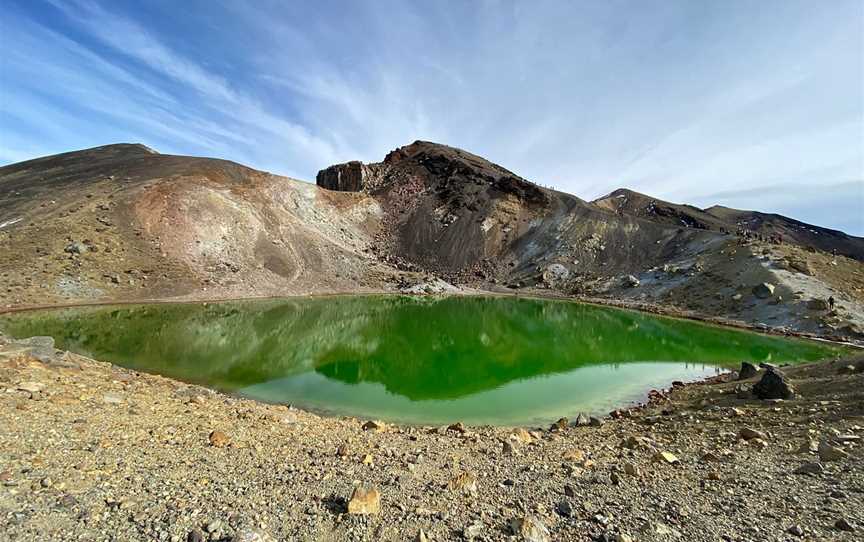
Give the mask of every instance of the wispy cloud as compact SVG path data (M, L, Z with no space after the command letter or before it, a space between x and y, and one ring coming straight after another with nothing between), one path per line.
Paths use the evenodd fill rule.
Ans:
M138 140L163 151L214 155L308 179L329 163L351 159L378 160L389 150L417 139L429 139L467 148L536 181L591 199L621 185L677 201L700 199L718 191L788 183L791 193L864 177L864 103L864 4L851 0L817 4L777 0L711 3L674 0L663 2L435 2L423 4L389 0L304 3L230 1L179 6L167 0L132 5L93 0L7 1L2 26L4 53L0 58L0 145L10 157L122 140ZM823 215L828 226L846 219Z

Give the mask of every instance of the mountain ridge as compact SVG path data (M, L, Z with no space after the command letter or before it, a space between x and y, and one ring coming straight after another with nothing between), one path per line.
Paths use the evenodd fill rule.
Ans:
M160 154L140 144L117 144L59 154L0 167L0 250L12 256L0 262L0 289L5 309L29 305L139 299L197 300L223 298L400 291L483 291L578 296L639 303L750 322L764 322L810 332L857 333L864 310L864 239L826 233L830 230L770 214L673 204L623 188L593 201L543 187L468 151L436 143L418 141L393 150L377 163L348 162L322 169L314 185L219 159ZM807 303L834 296L839 313L814 312ZM764 282L775 284L777 293L766 301L755 297L750 289Z

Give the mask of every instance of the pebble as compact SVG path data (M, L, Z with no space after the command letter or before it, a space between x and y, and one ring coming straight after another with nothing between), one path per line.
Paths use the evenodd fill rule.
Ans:
M671 464L676 464L680 462L677 456L667 451L661 451L654 455L653 460L656 462Z
M532 515L527 515L522 518L515 518L510 521L510 528L512 533L520 540L527 542L548 542L551 540L549 530L540 519Z
M835 528L842 531L849 532L853 532L856 530L856 526L844 518L839 518L835 523Z
M804 530L798 525L793 525L787 529L787 532L795 536L799 536L800 537L804 535Z
M763 433L757 430L747 427L745 427L739 430L738 437L746 441L756 439L767 440L767 436Z
M215 430L210 433L209 438L209 442L211 446L219 448L225 447L230 444L230 439L227 434L221 431Z
M795 470L793 474L819 474L823 472L824 468L821 463L815 462L809 462L802 465Z
M819 456L822 461L840 461L848 458L849 454L840 448L832 445L825 441L819 442L818 449L817 449Z

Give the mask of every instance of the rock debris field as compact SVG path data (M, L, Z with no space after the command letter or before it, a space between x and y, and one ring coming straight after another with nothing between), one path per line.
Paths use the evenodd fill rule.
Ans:
M598 417L581 416L544 427L409 427L372 420L325 417L281 405L270 405L224 395L165 378L135 372L54 349L46 340L15 341L0 338L0 533L4 540L170 541L373 540L460 540L711 541L862 540L864 529L864 357L785 368L746 367L741 381L735 372L704 382L651 393L647 405Z

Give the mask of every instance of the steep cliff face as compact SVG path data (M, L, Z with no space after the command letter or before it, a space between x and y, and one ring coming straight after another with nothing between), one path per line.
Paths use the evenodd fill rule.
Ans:
M352 161L346 163L334 165L318 172L316 179L316 184L320 187L330 190L348 192L358 192L363 190L367 186L370 175L370 168L366 165L359 161Z

